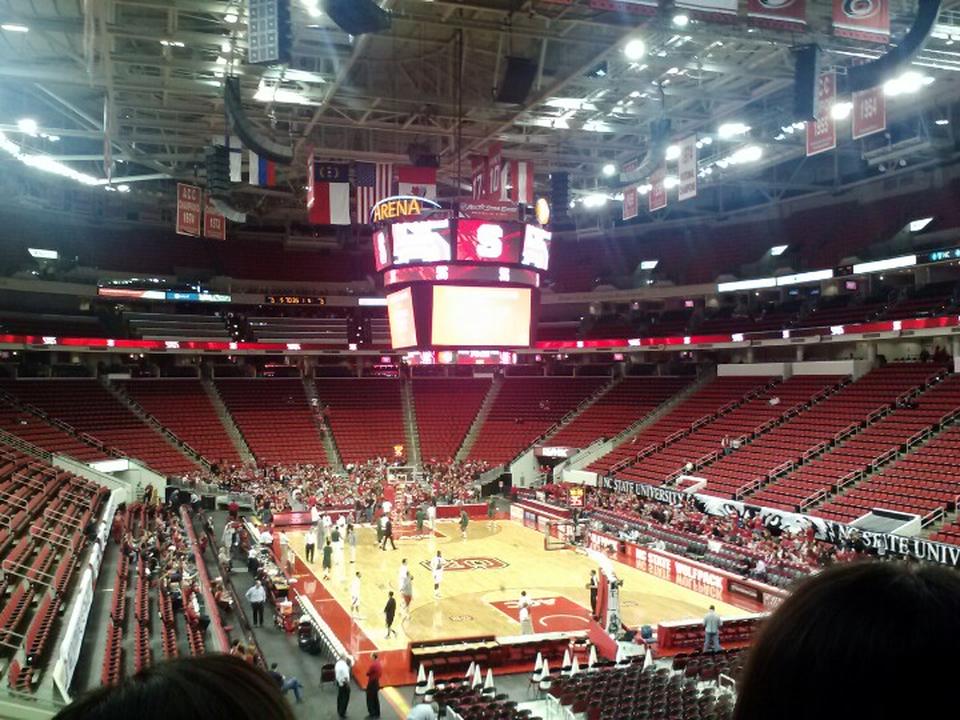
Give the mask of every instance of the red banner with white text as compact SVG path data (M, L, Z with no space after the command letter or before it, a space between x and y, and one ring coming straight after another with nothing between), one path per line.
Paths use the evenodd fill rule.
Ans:
M836 74L833 70L820 75L817 82L817 90L819 114L815 120L806 122L806 153L808 157L836 148L837 143L836 122L832 114L833 108L836 98Z
M852 114L852 135L855 140L886 129L886 118L885 97L882 85L869 90L853 93L852 100L853 105Z
M201 236L202 192L200 187L182 183L177 183L177 202L176 233L197 237Z
M665 178L666 174L665 169L661 166L651 175L650 180L651 188L648 195L649 211L652 212L667 207L667 193L665 185Z

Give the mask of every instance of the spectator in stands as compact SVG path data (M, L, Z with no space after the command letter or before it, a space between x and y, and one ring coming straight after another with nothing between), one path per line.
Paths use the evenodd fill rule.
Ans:
M406 717L406 720L436 720L439 716L439 704L435 702L422 702L412 707Z
M722 622L720 617L717 613L714 605L710 605L709 609L704 618L704 626L705 638L703 652L720 652L722 649L719 642L719 635Z
M960 575L955 570L931 565L864 562L837 565L802 582L764 624L747 659L733 720L797 720L858 717L885 720L944 716L944 708L955 707L956 663L951 657L960 643Z
M235 657L218 654L162 662L148 667L119 685L101 687L78 698L55 716L55 720L122 720L130 717L139 720L209 720L213 717L223 717L232 720L294 720L294 714L275 684L265 673Z

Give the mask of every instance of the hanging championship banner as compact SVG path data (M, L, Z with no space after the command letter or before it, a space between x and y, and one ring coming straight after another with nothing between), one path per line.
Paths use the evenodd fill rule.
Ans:
M201 209L202 191L199 187L182 183L177 183L177 202L176 233L197 237L201 236Z
M208 195L206 199L204 213L204 229L203 234L205 238L219 240L226 240L226 224L225 217L217 211L212 202L212 198Z
M647 15L651 15L655 14L658 8L658 0L590 0L590 5L591 9L612 11L615 12L626 12ZM545 0L549 2L563 2L563 4L572 4L567 0Z
M885 97L882 85L869 90L853 93L852 100L853 105L852 114L852 135L855 140L886 129L886 120Z
M679 183L678 188L678 199L681 201L697 197L697 159L696 136L692 135L679 141L680 152L678 172Z
M806 155L810 156L834 149L837 143L836 122L832 115L832 108L836 99L836 74L833 70L820 75L817 82L817 94L819 111L820 115L815 120L806 122Z
M852 38L871 42L888 43L890 38L889 0L833 0L833 19L834 35Z
M625 189L623 202L622 217L624 221L637 217L638 213L638 195L636 185L631 185Z
M667 206L667 194L665 186L665 178L666 174L665 169L662 165L651 175L650 179L651 189L648 194L649 210L651 212L661 209Z
M806 25L806 0L748 0L747 13L752 24L765 27L795 31Z

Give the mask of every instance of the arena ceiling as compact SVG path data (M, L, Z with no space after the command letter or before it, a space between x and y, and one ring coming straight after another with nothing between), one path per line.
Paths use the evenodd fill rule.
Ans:
M467 154L484 151L491 140L503 142L506 156L533 159L543 181L550 170L569 170L576 189L585 193L598 183L603 165L642 154L649 141L649 122L668 117L674 137L714 133L722 122L740 122L751 126L750 142L763 148L762 161L704 179L704 185L756 184L766 196L819 191L839 181L845 155L862 165L863 146L847 142L825 168L803 170L803 133L783 134L793 106L793 46L816 41L826 51L825 64L842 67L878 56L882 47L830 34L830 2L807 1L809 32L803 34L752 27L744 19L731 25L697 20L678 28L669 9L652 18L533 0L379 0L393 15L392 29L382 34L349 37L319 9L318 0L293 0L294 54L288 67L246 65L245 1L208 0L4 0L0 16L0 129L15 141L101 179L106 155L115 162L114 183L131 183L135 193L171 192L169 178L195 178L210 140L224 134L223 80L226 75L239 75L249 116L274 140L293 144L302 159L311 145L319 158L407 160L411 144L440 155L445 194L456 194L459 157L461 183L468 182ZM944 0L935 31L913 64L935 81L918 96L890 100L890 120L915 126L920 141L900 154L912 163L950 163L957 155L952 126L934 120L950 118L960 94L960 0ZM507 56L526 56L539 64L532 91L523 105L504 105L493 99ZM244 191L279 206L302 206L304 164L298 161L281 174L282 187ZM893 38L900 37L916 15L916 1L891 0ZM624 57L624 43L639 36L647 46L643 59L633 62ZM41 135L25 133L18 119L36 118ZM458 154L455 139L461 119L462 145ZM461 41L465 63L458 64Z

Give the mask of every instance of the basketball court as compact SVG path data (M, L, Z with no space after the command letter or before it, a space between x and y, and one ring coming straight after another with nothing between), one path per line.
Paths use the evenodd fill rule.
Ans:
M385 658L401 659L411 642L456 639L488 635L517 635L521 631L516 603L523 589L531 599L534 630L539 633L588 629L589 623L589 593L586 587L591 569L599 568L596 559L571 549L545 551L543 534L511 520L474 521L470 525L464 540L456 522L438 522L436 531L421 538L408 536L397 539L397 550L377 548L374 528L359 527L356 565L351 565L349 554L338 564L336 553L330 581L322 580L319 548L313 564L305 562L304 531L288 531L289 544L298 557L295 575L300 591L308 596L348 650L361 660L372 651L385 652ZM702 617L712 603L721 615L742 614L743 610L614 561L615 570L624 583L620 593L623 622L632 627L668 620ZM406 557L413 579L413 596L409 616L404 615L397 585L401 559ZM383 609L391 589L398 599L397 636L386 639ZM441 585L441 598L435 600L429 562L439 550L447 563ZM350 617L350 581L356 571L361 573L361 599L358 617Z

